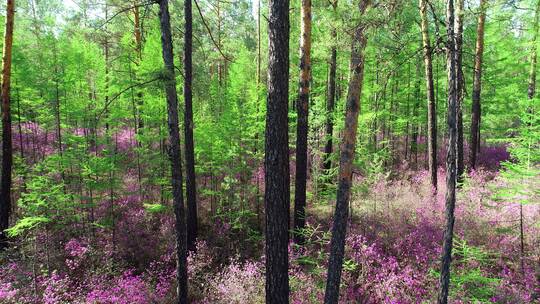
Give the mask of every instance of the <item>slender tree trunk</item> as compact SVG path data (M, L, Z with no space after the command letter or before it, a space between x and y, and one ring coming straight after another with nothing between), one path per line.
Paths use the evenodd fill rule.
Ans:
M135 61L138 66L142 59L142 31L140 17L140 11L137 5L136 1L133 9L134 21L134 31L135 45L136 59ZM137 128L136 128L138 132L142 132L144 124L142 117L142 108L144 103L142 90L138 89L137 92L137 106L136 110L137 116Z
M135 99L135 90L131 87L131 99L133 114L133 121L134 135L139 135L139 130L138 126L139 118L137 106ZM137 173L138 189L140 200L143 196L142 187L142 170L140 158L140 153L139 149L135 149L135 156L137 168ZM134 84L133 73L131 62L128 66L129 69L130 83L132 86ZM140 142L135 138L135 144L140 147Z
M530 67L528 86L528 99L534 99L536 92L536 79L537 57L537 42L539 25L540 17L540 0L539 0L536 7L535 18L533 26L533 38L531 42Z
M114 267L114 261L116 257L116 222L114 198L114 191L113 187L114 181L114 173L115 155L116 151L112 149L111 140L111 135L109 119L109 102L110 66L110 56L109 39L108 34L106 34L104 43L105 67L105 117L105 133L107 149L109 150L109 157L112 158L112 165L108 173L109 187L109 211L111 222L111 237L112 253L111 257L112 261L111 266ZM106 1L105 4L105 19L108 20L108 6ZM105 32L107 32L107 26L105 26Z
M24 147L24 143L22 127L21 115L20 102L20 92L18 87L16 87L17 99L17 109L18 129L19 134L20 150L20 156L22 161L25 161ZM23 173L23 179L25 179L25 173Z
M463 123L462 107L464 96L464 77L462 64L463 42L463 32L464 0L455 0L455 23L454 27L456 48L456 74L457 80L456 84L457 104L457 129L458 133L457 142L457 169L458 183L461 183L464 171L464 146Z
M411 157L414 152L414 166L415 170L418 169L418 148L419 126L420 126L419 121L419 114L418 116L420 106L421 82L421 65L418 61L416 68L416 79L415 86L414 103L413 108L412 115L414 122L412 126L411 151Z
M2 165L0 191L0 251L8 247L8 239L5 231L9 226L9 221L11 210L11 195L12 173L12 139L10 99L10 88L13 38L14 18L14 0L7 0L6 9L6 19L2 67L1 97L2 109Z
M419 7L420 5L421 24L423 44L423 48L425 71L426 87L428 106L428 160L431 184L434 191L437 191L437 126L436 109L433 78L432 57L432 50L430 42L426 0L420 0Z
M142 35L141 30L140 15L139 8L136 4L138 3L134 2L133 15L134 13L134 28L135 48L138 59L140 60L142 56Z
M327 172L331 167L332 164L331 159L331 154L333 151L333 116L335 106L336 94L336 80L337 58L337 49L336 45L337 33L334 25L331 33L332 39L332 44L330 60L330 67L328 79L328 88L326 104L326 120L325 131L326 141L324 149L323 169ZM337 8L338 0L335 0L332 4L334 12L335 12Z
M259 88L261 81L261 63L262 59L261 52L261 0L258 0L257 13L257 73L256 77L257 85L257 93L259 93ZM259 97L259 94L257 94L257 101ZM257 108L259 106L258 102L257 104Z
M217 0L215 5L217 17L217 46L220 50L221 48L221 38L222 32L221 34L222 23L221 6L220 8L221 2L222 1ZM221 57L217 59L217 69L219 89L221 89L222 83L223 82L224 70L222 61Z
M195 251L198 229L196 191L195 159L194 152L193 123L192 96L192 8L192 4L191 0L185 0L184 9L185 26L184 31L184 101L185 105L184 120L185 142L186 174L186 187L187 209L187 246L190 251Z
M256 86L257 90L256 99L256 120L257 126L259 122L260 110L260 97L261 75L261 34L261 0L258 0L257 13L257 49ZM255 145L254 154L257 160L256 165L256 186L255 209L257 217L257 227L260 228L261 222L260 199L260 176L258 172L260 164L258 160L259 142L259 133L257 128L255 136Z
M356 140L358 121L358 117L360 110L360 97L361 99L365 63L364 52L367 42L367 38L365 33L366 27L364 24L359 24L355 31L352 43L351 58L351 73L348 90L345 119L345 125L340 152L339 181L330 248L330 254L328 268L324 304L337 304L339 299L339 291L344 253L347 223L349 212L348 206L350 197L350 192L352 181L353 162L355 157ZM370 4L370 0L360 1L359 8L360 14L363 15Z
M411 74L410 63L408 64L407 81L407 94L406 105L405 116L409 118L410 112L410 100ZM406 124L406 129L405 133L406 133L404 150L404 160L408 160L409 137L410 121L408 118Z
M395 95L398 89L399 83L399 75L397 71L395 72L393 84L390 90L390 101L389 118L388 129L389 153L391 157L390 164L385 158L385 168L389 165L392 166L395 164L396 157L395 150L395 138L394 134L395 130L394 122L396 117Z
M296 151L296 172L295 187L294 218L294 241L298 244L303 244L304 238L301 231L305 228L306 189L307 177L307 155L308 133L309 100L310 88L311 64L310 54L311 50L311 0L302 0L301 11L301 26L300 49L300 69L299 92L297 107L297 128Z
M533 28L533 37L531 43L530 66L528 86L528 94L529 103L527 109L527 115L533 116L533 100L536 96L536 80L537 58L537 44L540 16L540 0L538 0L536 6ZM525 240L524 231L523 203L520 203L520 251L521 255L520 260L522 273L524 273ZM537 282L540 282L540 258L538 261L536 274ZM530 131L533 120L529 120L528 126ZM530 156L527 167L530 168ZM529 149L531 148L531 144L529 142Z
M447 188L445 197L446 205L445 216L446 222L444 234L439 284L438 304L447 304L450 278L450 268L453 237L454 217L454 213L456 197L457 169L457 116L458 112L457 73L457 60L455 39L454 26L454 0L447 0L447 11L446 22L448 39L446 48L447 50L448 92L448 108L447 115L448 137L449 135L446 164L446 184Z
M171 164L171 179L175 217L176 246L177 266L178 298L176 302L180 304L187 304L188 285L187 278L187 248L186 229L183 194L182 162L180 144L179 128L178 107L175 73L174 69L173 48L170 23L170 18L168 6L168 0L159 0L160 9L159 13L161 32L162 54L165 67L165 77L164 81L167 104L169 139L170 149L169 153Z
M480 143L480 133L481 111L481 88L482 68L482 64L484 45L484 28L486 12L486 5L488 0L480 0L480 12L478 17L477 30L477 37L475 53L475 58L473 79L472 100L471 123L470 134L469 165L471 169L476 169L476 164Z
M374 87L377 87L374 94L373 110L374 114L372 126L372 134L373 148L373 152L377 152L378 130L377 122L378 118L379 102L379 88L378 88L380 81L380 61L378 57L377 56L375 71L375 76Z
M56 132L58 148L58 152L60 156L61 157L62 157L63 151L62 143L61 128L61 108L59 92L59 81L58 76L59 78L59 72L57 66L56 66L55 67L55 92L56 102L55 106L56 106L55 110L56 128ZM61 170L62 178L64 180L63 174L63 169ZM57 63L58 62L55 62L55 66Z
M268 86L265 144L265 197L266 219L266 304L282 304L289 303L288 256L290 195L289 159L288 136L288 104L289 52L289 0L269 0L269 7L268 29L269 41Z

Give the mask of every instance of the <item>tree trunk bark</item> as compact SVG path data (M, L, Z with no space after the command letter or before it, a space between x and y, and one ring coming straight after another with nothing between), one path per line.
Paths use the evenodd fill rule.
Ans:
M411 148L410 146L411 154L411 158L414 152L414 169L417 170L418 168L418 141L420 124L419 123L419 116L418 114L420 109L421 79L421 63L418 61L416 69L416 78L415 87L414 102L412 114L413 119L414 123L412 125L412 129Z
M11 195L12 173L12 139L10 99L10 88L13 38L14 18L14 0L7 0L6 11L6 19L2 68L1 98L2 108L2 162L0 200L0 250L7 248L8 244L7 234L5 231L9 226L9 221L11 210Z
M187 246L190 251L196 251L196 242L198 231L196 191L195 159L194 154L193 121L192 98L192 8L192 4L191 0L185 0L184 9L185 20L184 37L184 101L185 105L184 120L185 142L186 174L187 219Z
M438 304L447 304L450 276L450 267L453 238L454 216L455 203L456 199L457 165L457 119L458 109L457 60L454 27L454 0L447 0L447 13L446 20L448 40L446 48L447 52L448 92L448 108L447 115L448 137L449 135L446 164L446 184L447 188L445 198L445 206L446 204L445 217L446 221L444 235L439 284Z
M349 212L348 206L350 197L350 191L352 183L352 174L355 151L358 121L358 117L360 110L360 97L361 99L365 63L364 52L367 42L367 38L365 34L366 24L359 24L355 31L352 43L351 58L351 75L349 84L346 108L345 125L341 146L339 172L339 182L336 203L330 248L330 254L328 268L324 304L337 304L339 299L339 290L341 278L347 223ZM363 15L370 4L370 0L360 1L359 8L360 14Z
M325 131L326 141L324 149L323 169L327 172L324 173L327 174L332 165L331 158L331 154L333 151L333 115L335 106L336 94L336 80L337 58L337 49L336 45L337 33L335 28L333 28L331 33L332 39L332 44L330 60L330 66L328 82L328 88L326 104L326 120ZM338 0L335 0L332 4L335 13L337 7ZM336 27L335 23L333 26Z
M294 215L294 241L298 244L303 244L304 240L302 233L305 226L306 190L307 176L307 155L308 133L309 100L310 88L311 64L310 54L311 50L311 0L301 0L301 26L300 49L300 69L299 92L297 107L297 128L296 151L296 167L295 190Z
M430 42L426 0L420 0L419 7L420 5L421 24L423 44L424 61L425 67L426 87L428 106L428 160L431 184L434 191L437 191L437 126L436 109L433 78L432 55L432 50Z
M289 18L289 0L269 0L268 32L269 38L268 83L265 143L265 197L266 219L266 304L284 304L289 302L288 256L290 193L288 127L289 33L290 29Z
M464 13L463 9L464 5L464 0L455 0L455 23L454 27L455 37L456 61L456 74L457 80L456 84L457 104L457 130L458 134L457 141L457 173L458 183L461 183L464 171L464 147L463 122L462 105L464 97L464 77L462 65L463 33L463 17Z
M20 97L19 86L18 88L15 82L16 89L17 99L17 109L18 129L19 134L20 150L20 155L21 159L24 163L25 160L24 147L24 141L22 131L21 111L20 106ZM25 178L26 173L23 173L23 180L24 182Z
M408 64L407 81L407 94L406 103L405 116L409 118L410 112L410 100L411 74L410 63ZM408 119L407 118L405 134L406 133L405 139L404 150L404 159L408 161L409 138L410 120Z
M55 59L55 92L56 102L55 106L56 106L55 110L56 128L57 143L58 147L57 147L60 157L62 157L63 151L62 143L61 128L61 108L59 92L59 81L58 76L59 78L59 73L58 69L56 65L58 64ZM62 168L61 172L62 176L64 175L63 170ZM64 180L64 177L61 178Z
M536 92L536 77L537 55L537 44L538 32L540 16L540 0L539 0L536 7L535 18L533 26L533 38L531 42L531 51L530 68L528 86L528 99L534 99Z
M187 251L186 228L183 195L182 166L179 130L178 107L175 73L174 69L173 48L170 23L170 18L168 6L168 0L160 0L159 4L160 8L159 13L161 32L162 53L165 70L165 75L164 84L167 101L168 124L170 145L171 179L175 217L177 268L178 296L177 303L182 304L187 304L188 285L187 278Z
M480 133L481 111L481 88L482 68L482 64L484 45L484 29L486 9L486 4L487 0L480 0L480 13L478 17L477 30L477 37L475 53L474 73L473 77L472 102L470 137L469 164L471 169L476 169L477 156L480 144Z
M261 55L261 0L257 0L257 5L257 48L256 87L256 117L255 119L258 126L260 116L260 109L261 67L262 56ZM260 175L256 172L256 189L255 206L255 210L257 218L257 227L261 229L261 219L260 196ZM257 127L255 137L254 154L257 159L256 164L257 171L260 165L258 160L259 142L259 133Z
M134 27L135 49L137 57L136 64L139 65L142 59L142 32L139 7L137 6L135 1L135 5L133 9L134 19ZM137 89L137 120L137 128L136 128L138 132L142 132L143 126L144 128L144 123L142 117L142 108L144 103L142 90Z
M135 45L135 49L137 54L137 58L141 61L142 53L142 39L140 17L139 7L137 6L137 2L134 2L133 15L134 13L134 31Z

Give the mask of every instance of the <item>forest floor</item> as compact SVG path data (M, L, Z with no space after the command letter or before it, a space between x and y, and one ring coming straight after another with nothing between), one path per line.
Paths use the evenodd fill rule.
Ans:
M133 173L128 173L124 178L123 195L117 199L116 230L112 236L109 226L88 227L82 222L70 222L57 226L50 224L42 230L25 234L14 248L0 258L0 303L174 303L175 293L174 223L169 209L143 203L137 195ZM355 175L352 196L340 303L433 303L435 299L444 220L445 172L441 167L438 173L438 192L433 195L427 170L398 170L399 176L378 174L368 178ZM540 207L536 204L523 204L497 199L498 192L509 187L500 176L498 168L474 171L467 175L458 191L450 297L452 303L540 303ZM258 220L251 204L224 204L216 211L208 197L200 201L200 233L197 253L190 254L188 261L190 299L194 303L264 303L263 217ZM291 303L322 303L323 299L332 218L334 209L333 194L315 196L312 188L308 196L306 244L301 247L290 244L290 271ZM106 215L109 210L106 205L95 212L97 217ZM523 220L523 250L521 246L520 214ZM538 180L533 180L530 187L538 187ZM232 200L236 199L233 189L229 190Z

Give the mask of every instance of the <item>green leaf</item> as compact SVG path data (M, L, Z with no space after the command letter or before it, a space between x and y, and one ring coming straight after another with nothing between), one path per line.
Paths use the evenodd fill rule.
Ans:
M20 235L25 232L33 229L37 227L41 224L48 223L52 221L46 217L36 216L34 217L26 217L21 219L12 227L6 230L9 236L14 237Z
M145 203L143 205L146 211L150 213L160 213L168 211L169 207L158 203L154 204Z

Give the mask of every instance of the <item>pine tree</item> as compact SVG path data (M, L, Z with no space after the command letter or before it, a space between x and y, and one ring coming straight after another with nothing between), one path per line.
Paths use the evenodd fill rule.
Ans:
M269 5L268 30L269 40L268 75L268 87L265 140L265 198L266 222L266 304L284 304L289 302L288 256L290 191L288 132L288 115L289 41L289 0L270 0Z
M196 182L193 130L194 125L193 120L192 97L192 82L193 78L192 67L192 9L191 0L185 0L184 9L184 17L185 21L184 34L184 101L185 105L184 118L185 140L186 176L187 219L187 246L190 251L196 250L196 243L198 231Z
M14 13L14 9L15 5L14 0L7 0L6 7L6 21L4 41L4 46L2 62L1 102L2 104L2 165L0 189L0 251L8 246L7 235L5 231L9 226L9 222L11 210L11 198L12 170L13 162L11 114L11 95L10 97L11 81L12 47L13 43Z
M454 213L456 198L457 170L457 162L458 116L458 72L457 63L456 40L454 29L454 0L447 0L446 14L447 40L446 48L447 58L448 88L448 105L447 116L448 140L446 164L446 186L445 203L446 207L445 212L445 228L443 240L443 245L441 261L441 268L439 282L438 304L447 304L450 279L450 269L453 239L453 231L455 219Z
M482 75L482 65L484 45L484 32L487 0L481 0L479 8L480 10L477 23L477 36L475 52L475 58L473 79L472 102L470 136L469 165L471 169L476 169L476 163L481 141L480 135L481 109L481 97Z
M172 174L171 181L173 193L173 200L175 219L177 267L176 272L178 288L177 292L178 296L177 303L182 304L187 304L188 284L187 279L187 248L186 229L184 205L183 192L182 164L181 155L179 129L178 106L174 65L173 48L168 4L168 0L160 0L159 5L160 7L159 14L161 33L162 54L165 67L164 72L164 81L167 104L170 153L171 173Z
M337 304L339 300L339 289L343 264L346 232L349 209L348 206L350 198L352 181L352 172L355 155L358 122L358 118L360 111L360 101L363 83L365 60L364 52L367 44L367 38L366 34L367 24L361 23L356 26L352 42L351 60L350 64L351 74L348 89L345 118L345 125L340 152L339 178L338 187L330 247L330 255L328 265L324 304ZM360 14L364 15L366 11L371 4L371 0L362 0L359 5Z
M424 60L425 70L426 87L428 106L428 160L431 185L436 192L437 186L437 123L435 97L433 78L432 55L432 48L430 43L428 19L427 16L427 5L426 0L420 0L419 2L421 21L421 27L423 43Z
M310 54L311 52L311 0L302 0L301 11L301 27L300 50L300 69L299 92L297 106L297 128L296 151L296 172L295 187L294 218L294 237L295 243L300 244L304 243L302 233L305 226L306 192L307 176L308 172L307 163L308 133L309 100L310 88L311 66Z

